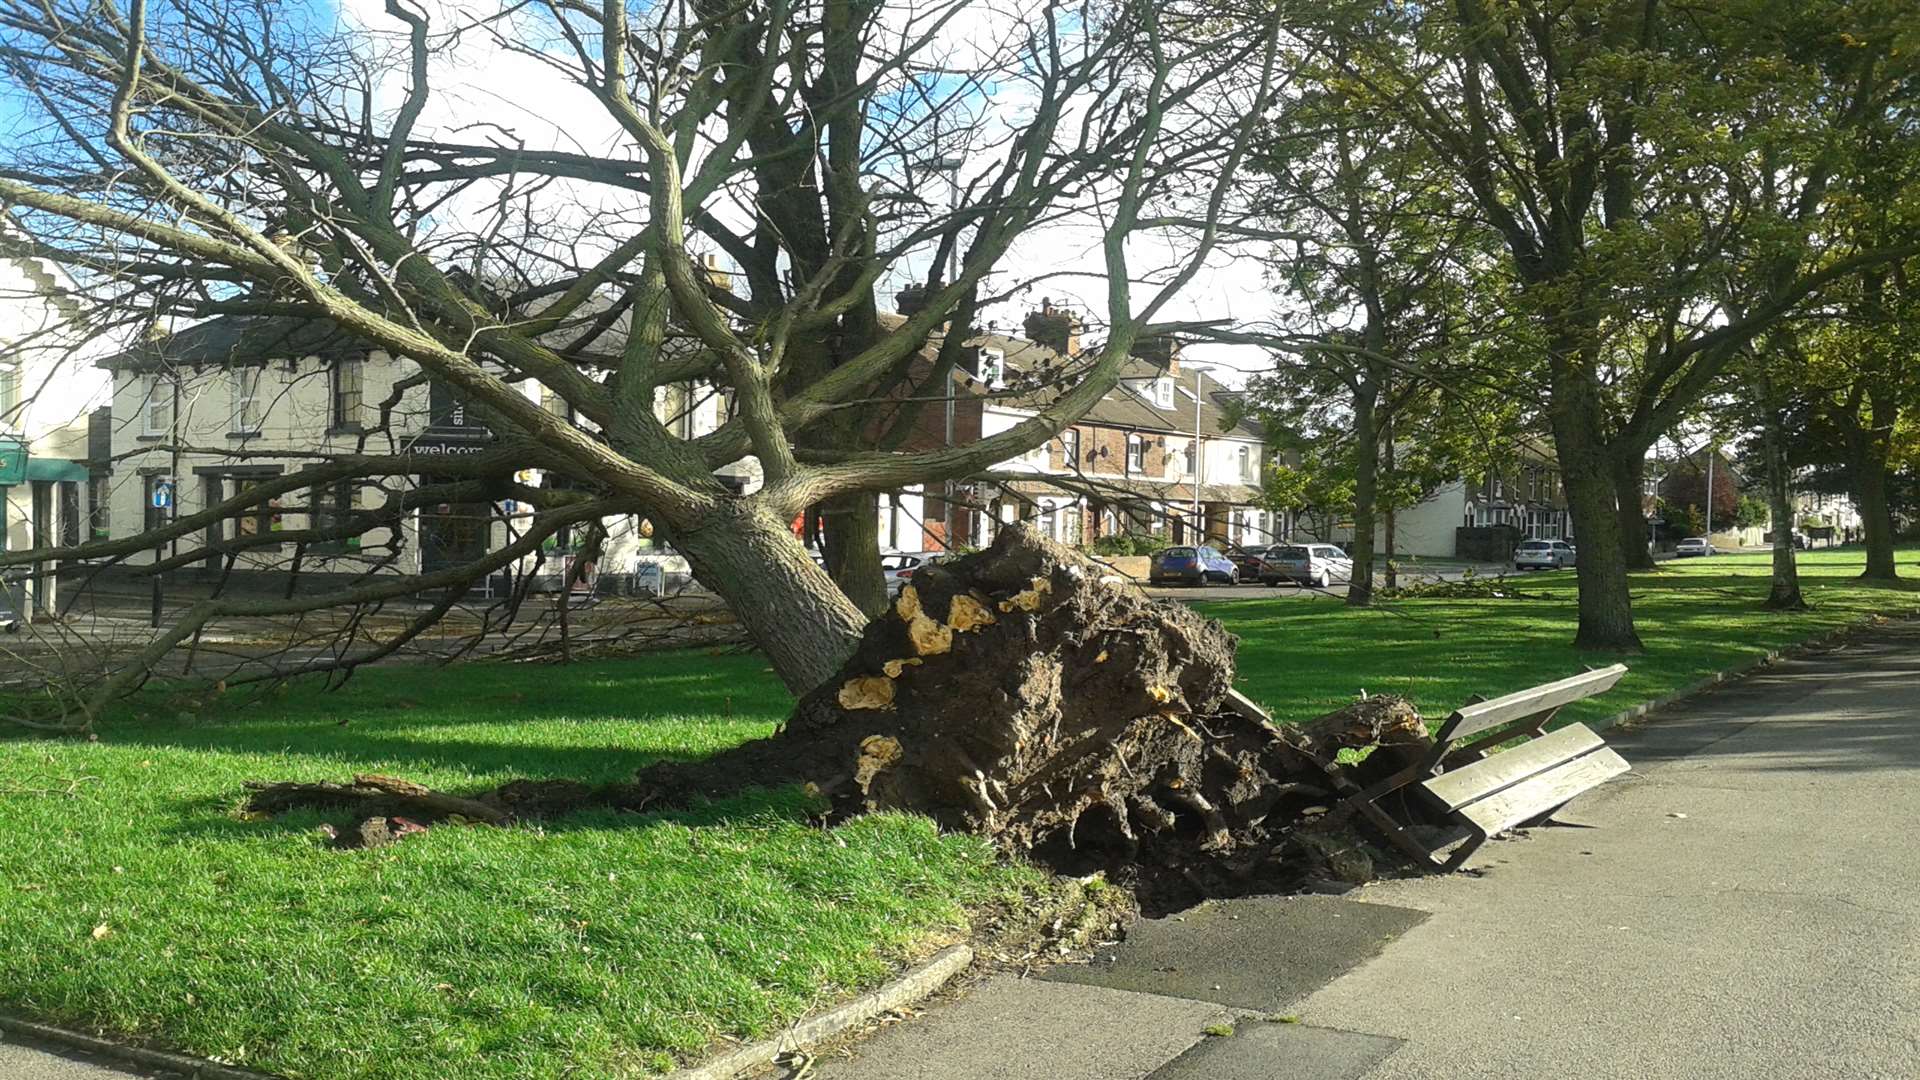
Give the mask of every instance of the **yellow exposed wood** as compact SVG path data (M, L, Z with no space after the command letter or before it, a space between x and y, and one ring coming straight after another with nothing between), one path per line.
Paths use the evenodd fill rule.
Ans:
M969 632L984 626L993 624L996 620L994 615L982 604L971 596L964 594L957 594L951 597L947 623L953 629L960 632Z
M894 696L894 687L890 679L878 676L863 676L850 679L842 686L837 696L840 706L850 710L863 709L882 709L891 707Z
M903 754L903 749L898 740L890 736L873 735L866 738L861 744L859 757L856 764L855 779L862 792L867 792L874 777L897 762Z
M999 607L1002 612L1010 612L1016 610L1031 612L1038 610L1046 596L1052 589L1051 578L1040 576L1032 577L1030 587L1000 603Z

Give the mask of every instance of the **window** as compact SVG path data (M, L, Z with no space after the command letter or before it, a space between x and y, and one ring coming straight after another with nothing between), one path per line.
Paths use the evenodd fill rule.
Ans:
M150 374L141 377L142 407L142 435L150 437L163 437L171 434L173 425L173 388L167 378L158 374Z
M356 431L361 427L364 378L363 360L355 358L337 360L331 369L330 390L330 425L335 429Z
M259 398L260 368L246 367L233 369L230 373L231 409L229 434L256 434L260 432L261 416Z
M14 414L20 411L21 397L21 372L18 363L0 361L0 429L20 425L20 417Z
M1238 447L1236 453L1239 476L1243 482L1253 482L1256 478L1254 464L1255 460L1252 447L1243 445Z
M89 480L89 499L91 540L104 540L109 538L111 534L110 500L109 477L101 473L94 473Z
M1064 465L1070 471L1077 471L1080 461L1080 449L1081 443L1079 429L1069 428L1060 434Z
M1042 502L1038 522L1038 530L1049 539L1058 539L1056 509L1054 503L1050 500Z
M1058 538L1062 543L1072 546L1080 546L1084 541L1084 529L1082 509L1078 501L1061 507L1060 514L1060 527Z
M1128 434L1126 448L1127 473L1145 472L1145 441L1139 434Z
M693 438L694 422L694 404L691 384L673 383L660 388L661 402L656 413L668 430L679 438L688 439Z
M1173 381L1170 377L1162 376L1154 381L1153 388L1153 398L1157 406L1162 409L1172 409L1174 401L1174 390Z
M80 528L80 507L79 484L71 481L63 481L58 484L58 515L60 544L69 547L77 546L81 543Z
M355 508L356 484L353 480L343 479L311 489L312 509L309 525L315 530L331 529L347 524ZM350 537L332 537L316 540L311 547L316 552L342 552L359 548L358 535Z
M261 536L280 529L279 498L272 498L246 509L235 520L235 536L240 537ZM258 478L236 477L234 483L235 495L245 495L264 482Z

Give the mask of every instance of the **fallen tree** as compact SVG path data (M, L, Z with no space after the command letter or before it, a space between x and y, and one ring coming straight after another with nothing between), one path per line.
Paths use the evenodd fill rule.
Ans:
M649 765L628 782L592 786L569 781L517 781L472 797L450 796L386 777L358 777L353 785L256 784L247 809L269 814L300 806L351 810L356 821L337 833L345 846L388 841L414 827L452 819L480 825L551 816L591 806L652 812L757 786L804 784L834 819L885 809L925 814L945 828L986 836L1007 851L1066 873L1105 872L1138 888L1149 907L1172 907L1202 896L1313 886L1318 879L1364 880L1380 853L1345 831L1335 791L1396 769L1432 745L1417 712L1401 697L1368 697L1298 728L1280 729L1232 694L1236 638L1186 605L1152 600L1087 558L1018 526L1005 529L990 550L924 569L867 632L836 677L804 697L779 733L701 762Z

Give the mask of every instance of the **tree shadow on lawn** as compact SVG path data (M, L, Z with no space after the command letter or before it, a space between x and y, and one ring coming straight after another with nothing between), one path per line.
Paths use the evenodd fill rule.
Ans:
M513 822L503 826L437 824L432 829L465 828L521 830L527 833L603 832L676 826L690 828L737 826L776 821L805 822L815 817L819 809L797 785L780 788L747 788L723 798L653 811L636 812L603 808L584 809L561 815ZM239 816L244 792L236 790L231 796L212 795L175 801L168 814L177 820L163 830L173 840L256 841L304 837L317 847L331 847L333 842L320 829L326 824L343 833L353 827L353 812L346 810L299 809L252 821ZM470 796L484 792L485 788L451 790L449 794Z

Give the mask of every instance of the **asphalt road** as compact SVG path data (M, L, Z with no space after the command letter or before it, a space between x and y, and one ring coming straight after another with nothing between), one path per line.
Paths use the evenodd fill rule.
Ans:
M1344 599L1348 589L1346 584L1336 583L1325 589L1302 586L1290 583L1269 586L1248 582L1238 585L1210 584L1202 586L1143 585L1144 590L1153 597L1201 602L1281 598L1294 599ZM1399 577L1403 585L1414 581L1456 580L1464 576L1467 568L1464 564L1440 568L1403 569ZM1473 566L1475 573L1483 576L1505 572L1512 573L1511 569L1495 564ZM1376 575L1376 584L1384 584L1384 576ZM1571 571L1541 571L1545 573Z

